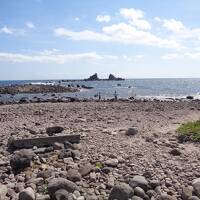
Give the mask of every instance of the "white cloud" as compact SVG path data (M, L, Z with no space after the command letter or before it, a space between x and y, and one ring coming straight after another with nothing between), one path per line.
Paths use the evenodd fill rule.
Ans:
M117 57L116 56L108 55L102 55L95 53L97 52L92 52L76 54L60 54L56 53L57 51L52 50L50 51L46 50L36 54L32 55L24 54L8 53L4 52L0 52L0 61L16 63L25 63L29 62L46 63L52 63L63 64L68 62L81 61L86 61L91 62L99 60L112 59L117 59Z
M63 28L58 28L54 30L54 32L56 35L57 36L64 36L72 40L77 40L94 41L98 41L102 42L109 41L110 39L110 37L100 33L94 32L89 30L85 30L78 32L73 31Z
M143 11L134 9L132 8L128 9L122 8L124 9L120 9L120 13L122 16L124 18L128 20L130 24L131 24L139 29L144 30L150 30L151 28L151 27L150 23L146 20L144 19L144 15Z
M4 26L4 27L0 29L0 33L8 34L12 35L10 34L13 34L13 30L12 29L7 27L8 26Z
M170 53L172 54L166 54L160 57L164 60L170 60L175 59L179 57L179 55L175 53Z
M199 60L200 58L200 52L186 52L184 53L180 53L182 54L178 53L180 54L176 53L166 54L162 56L161 55L161 59L165 60L169 60L182 59L186 59Z
M186 28L181 21L178 21L174 19L170 19L168 20L164 20L163 25L164 27L173 32L178 33L182 31L186 30Z
M0 29L0 34L4 34L17 36L21 36L25 34L25 30L23 29L16 29L5 26Z
M108 15L99 15L96 17L96 21L101 22L109 22L111 19L112 18Z
M27 22L26 25L28 28L33 29L35 28L35 25L31 22Z
M142 59L143 57L144 59L144 55L140 54L131 56L123 55L122 57L123 59L128 62L134 62Z
M90 41L109 42L114 42L126 44L137 44L148 45L167 48L181 48L181 46L176 42L172 40L164 39L158 37L149 32L141 30L138 30L134 27L129 24L124 23L120 23L118 24L114 24L110 26L106 26L102 28L102 32L96 32L88 30L78 31L77 32L62 28L58 28L54 30L56 36L63 36L69 38L67 39L76 40Z
M81 19L79 17L75 17L74 19L75 21L79 21Z

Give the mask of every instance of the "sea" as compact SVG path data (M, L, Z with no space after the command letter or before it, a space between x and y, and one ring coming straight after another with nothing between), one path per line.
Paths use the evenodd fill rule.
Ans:
M128 79L120 81L92 81L70 80L66 81L58 80L34 80L4 81L0 81L0 86L16 85L25 84L59 84L63 86L67 86L70 85L75 87L83 85L88 87L92 87L92 89L83 89L79 92L73 93L59 93L54 95L54 98L74 97L82 99L95 99L99 98L99 94L101 97L101 99L108 99L112 98L117 95L118 98L122 98L126 99L131 97L140 98L154 98L161 99L180 98L184 98L187 96L192 96L197 99L200 99L200 78L159 78L155 79ZM0 94L0 101L7 102L17 101L23 98L31 99L35 97L38 97L42 99L46 99L51 98L52 94L18 94L14 95Z

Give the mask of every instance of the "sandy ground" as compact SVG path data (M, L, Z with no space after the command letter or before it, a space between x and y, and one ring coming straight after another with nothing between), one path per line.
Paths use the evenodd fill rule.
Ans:
M45 136L45 128L51 126L58 125L64 127L66 133L81 134L82 138L81 142L83 147L81 153L81 159L91 163L99 162L103 162L109 158L117 158L121 163L116 170L114 174L114 182L123 181L132 176L137 174L144 175L148 178L159 179L162 184L162 191L166 192L172 195L180 195L181 186L189 184L195 178L200 177L200 163L199 144L185 143L187 144L179 144L176 139L177 134L175 131L180 124L187 121L199 119L200 115L200 102L191 102L85 102L63 103L41 103L37 104L5 105L0 106L0 148L1 160L5 161L9 158L9 154L6 150L7 139L12 135L17 138L27 138ZM123 133L130 127L136 127L138 130L138 134L134 136L127 136ZM181 156L172 156L169 152L176 147L181 152Z

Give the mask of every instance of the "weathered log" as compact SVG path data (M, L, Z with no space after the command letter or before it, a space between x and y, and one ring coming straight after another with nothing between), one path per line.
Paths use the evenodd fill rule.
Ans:
M55 142L64 143L65 141L69 141L71 143L79 143L80 141L80 135L76 134L78 135L64 135L60 136L44 137L39 138L23 139L11 139L13 140L9 141L8 146L9 149L18 149L29 148L33 148L34 146L41 147L45 147L52 146Z

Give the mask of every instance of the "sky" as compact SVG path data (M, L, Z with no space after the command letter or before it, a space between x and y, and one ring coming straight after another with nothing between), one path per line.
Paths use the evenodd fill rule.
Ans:
M86 78L94 73L98 73L100 78L105 78L111 73L117 76L128 78L200 78L200 0L169 0L165 1L157 0L58 0L0 0L0 80L69 79L73 79Z

